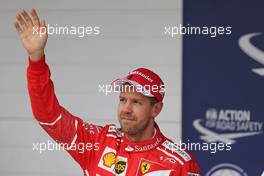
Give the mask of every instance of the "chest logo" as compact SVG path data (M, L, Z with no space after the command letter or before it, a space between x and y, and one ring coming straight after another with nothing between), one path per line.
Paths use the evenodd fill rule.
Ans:
M120 174L124 172L126 168L127 163L126 162L122 160L118 160L116 163L115 168L115 172L118 174Z
M143 161L145 162L142 162L141 167L141 172L144 174L149 171L149 170L151 166L151 164L147 162Z
M113 164L115 164L115 153L111 152L107 153L103 156L103 162L104 166L111 167L112 167Z

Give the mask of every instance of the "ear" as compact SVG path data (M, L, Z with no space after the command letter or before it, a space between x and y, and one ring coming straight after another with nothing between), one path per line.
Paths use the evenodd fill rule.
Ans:
M157 103L153 105L152 110L152 117L154 118L159 115L159 114L161 111L163 106L163 102L157 102Z

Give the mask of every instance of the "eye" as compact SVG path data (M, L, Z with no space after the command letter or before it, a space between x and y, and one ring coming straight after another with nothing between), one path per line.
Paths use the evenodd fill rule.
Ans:
M123 98L119 98L120 103L121 102L124 102L126 100Z
M141 105L142 103L139 101L138 100L134 100L133 103Z

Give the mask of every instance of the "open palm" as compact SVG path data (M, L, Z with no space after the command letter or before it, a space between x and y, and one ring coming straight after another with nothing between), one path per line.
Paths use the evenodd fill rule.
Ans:
M38 56L36 57L31 59L36 60L37 60L39 56L43 55L44 53L44 49L47 41L48 35L47 35L45 22L44 20L40 22L39 18L35 9L32 9L30 13L33 17L31 18L28 13L24 10L18 14L17 15L17 21L15 22L15 26L18 32L24 47L27 51L30 56Z

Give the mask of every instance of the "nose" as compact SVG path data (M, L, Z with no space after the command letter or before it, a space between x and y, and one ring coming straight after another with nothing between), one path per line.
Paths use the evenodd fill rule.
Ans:
M132 103L129 101L127 101L124 106L124 111L126 114L130 114L132 111Z

